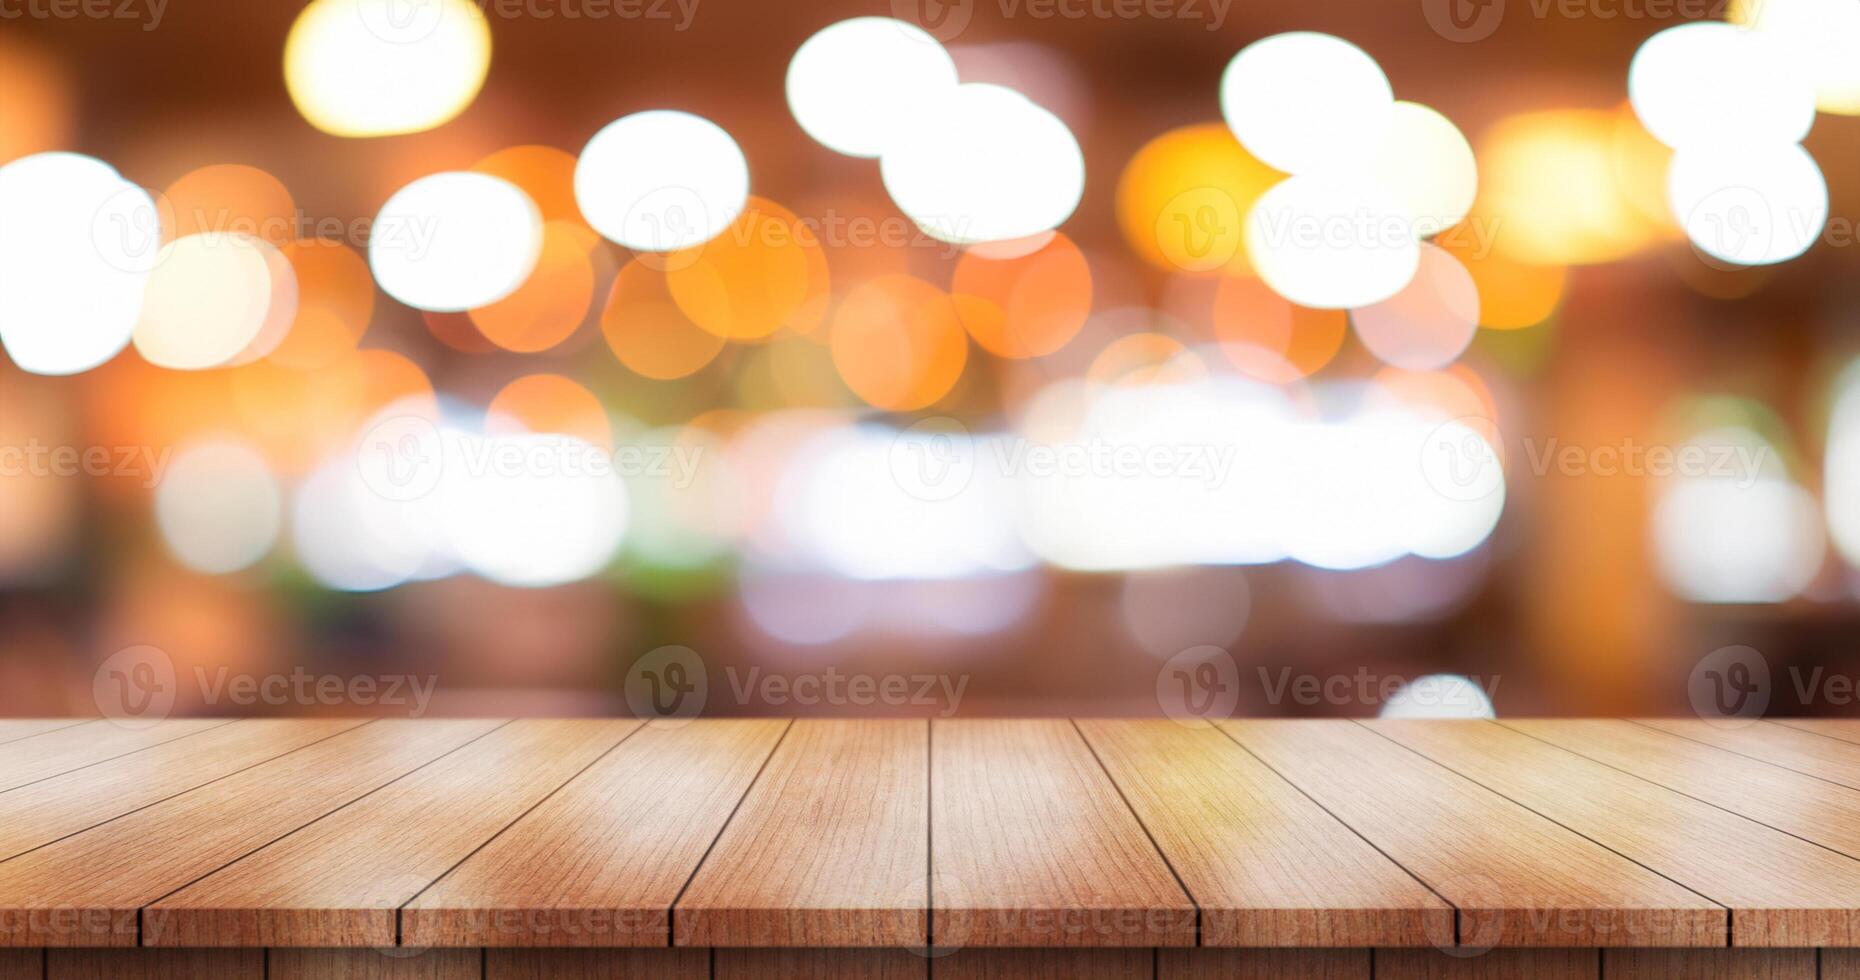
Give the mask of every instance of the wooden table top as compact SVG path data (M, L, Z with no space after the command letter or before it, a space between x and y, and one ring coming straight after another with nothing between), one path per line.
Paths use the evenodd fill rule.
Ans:
M1860 947L1860 722L1767 721L1729 729L1695 720L1504 720L1492 722L1065 720L168 720L142 729L78 719L0 722L0 946L883 947L1454 947Z

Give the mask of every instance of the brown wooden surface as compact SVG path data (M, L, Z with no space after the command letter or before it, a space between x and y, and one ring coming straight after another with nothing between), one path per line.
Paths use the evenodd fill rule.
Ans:
M75 718L39 718L35 719L0 719L0 744L50 731L54 731L83 724L95 719Z
M146 727L126 727L104 720L53 730L0 744L0 792L12 789L108 760L126 756L231 723L231 719L166 719Z
M1082 732L1201 910L1201 941L1203 946L1394 946L1430 944L1430 935L1451 935L1453 909L1416 879L1208 723L1159 719L1144 721L1080 721Z
M1724 946L1728 918L1723 907L1358 725L1324 721L1233 721L1222 726L1242 744L1461 910L1457 941L1462 945L1551 946Z
M929 980L929 967L926 958L904 949L827 949L738 948L716 950L712 980L818 980L828 977L846 980Z
M1732 726L1695 719L1646 719L1636 723L1852 788L1860 788L1860 745L1807 730L1759 721L1753 724Z
M651 722L408 903L401 917L402 941L412 945L556 946L668 945L671 907L789 726L786 720L725 720L687 723Z
M1683 950L1617 949L1604 952L1603 973L1610 980L1817 980L1817 958L1814 950Z
M384 949L317 949L286 948L267 951L266 980L481 980L484 953L478 949L442 949L430 950Z
M1853 857L1860 858L1860 791L1630 721L1586 720L1505 720L1500 723L1610 766Z
M675 906L676 944L705 946L912 946L926 943L929 878L929 724L923 721L797 720Z
M1156 963L1156 980L1284 980L1289 977L1304 980L1372 980L1372 952L1367 949L1273 949L1165 949L1158 952Z
M0 980L43 980L45 953L41 950L22 950L0 949Z
M1147 980L1153 976L1156 953L1149 949L1044 948L1040 949L963 949L938 958L932 967L936 980Z
M524 719L505 725L359 801L227 866L147 907L144 913L145 946L393 946L397 940L397 912L400 907L638 728L640 721Z
M1072 723L1066 720L949 720L932 730L932 941L941 946L1193 946L1197 919L1193 904Z
M362 725L363 719L275 720L252 719L239 721L127 756L90 766L0 794L0 861L291 752Z
M490 949L486 951L484 980L706 980L710 977L711 955L707 949Z
M1860 862L1491 722L1378 721L1366 723L1372 730L1732 910L1734 946L1802 947L1860 945Z
M55 949L49 951L46 967L47 980L263 980L265 973L264 952L259 950L217 950L213 949L161 950L133 949Z
M1596 949L1495 949L1482 951L1378 950L1375 954L1375 980L1598 980L1601 976L1601 958Z
M368 724L0 863L0 946L136 946L138 909L493 730L501 722L480 720L400 720Z

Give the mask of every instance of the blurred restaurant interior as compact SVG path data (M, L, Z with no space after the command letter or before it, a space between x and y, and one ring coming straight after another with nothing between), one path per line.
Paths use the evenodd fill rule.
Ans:
M1849 0L1404 0L1394 3L1180 0L314 0L304 3L19 0L0 17L0 714L96 714L101 667L120 651L153 648L180 678L175 714L369 711L344 700L226 702L211 676L432 677L431 713L625 714L630 670L651 651L684 646L709 670L708 714L1152 714L1168 710L1164 668L1224 657L1236 715L1376 715L1400 678L1470 677L1500 714L1683 713L1700 658L1731 645L1755 648L1772 671L1860 674L1860 253L1860 7ZM744 677L960 677L930 698L773 698ZM1773 713L1852 712L1777 683ZM1350 679L1299 698L1278 679Z

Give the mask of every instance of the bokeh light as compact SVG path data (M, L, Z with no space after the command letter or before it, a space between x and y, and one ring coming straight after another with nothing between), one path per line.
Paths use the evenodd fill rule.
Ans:
M956 306L947 294L921 279L900 275L877 278L858 287L843 300L833 314L830 341L834 365L849 388L871 406L901 412L928 406L944 396L960 377L968 358L968 343Z
M1792 143L1753 143L1679 151L1672 160L1668 188L1671 207L1695 248L1710 258L1745 266L1776 264L1803 254L1820 236L1829 216L1828 186L1819 166L1804 148Z
M1085 162L1077 140L1061 120L1023 95L1001 86L971 83L945 90L919 107L910 130L895 139L880 161L884 185L898 207L927 233L944 241L963 244L1020 239L1058 227L1070 217L1084 195Z
M772 201L752 196L740 214L723 232L703 244L665 259L667 288L681 311L700 327L727 339L750 340L765 338L795 318L815 295L809 251L818 252L818 242L802 228L796 215Z
M460 312L493 303L513 293L534 271L543 247L543 226L538 208L519 188L500 178L474 172L445 172L421 178L396 191L380 208L369 243L369 265L382 290L408 306L435 312Z
M275 544L281 527L282 504L279 484L264 457L251 447L238 442L219 440L188 445L177 451L157 489L155 504L156 521L165 542L177 560L190 569L209 574L224 574L247 568L263 558Z
M1477 168L1472 148L1456 126L1436 110L1417 103L1403 101L1394 103L1382 141L1363 164L1414 225L1418 236L1425 237L1455 225L1467 215L1477 194Z
M41 153L0 166L0 260L0 342L16 365L35 374L65 375L90 370L111 358L129 343L141 311L145 284L161 247L161 229L156 205L150 195L95 158L69 153Z
M1820 511L1812 495L1789 479L1773 446L1754 430L1737 427L1704 432L1676 449L1676 458L1692 462L1679 468L1660 494L1651 525L1658 572L1674 592L1692 601L1712 603L1779 602L1800 594L1819 572L1826 547Z
M1451 254L1431 244L1422 244L1418 269L1409 285L1387 300L1351 311L1350 319L1361 342L1383 362L1408 370L1425 371L1445 367L1457 358L1471 342L1480 322L1478 291L1470 274Z
M1283 296L1300 305L1318 308L1347 308L1367 306L1396 295L1413 280L1420 258L1411 220L1384 190L1366 181L1306 175L1290 177L1261 196L1245 219L1246 248L1260 277Z
M569 435L593 446L611 450L613 441L612 424L600 400L584 386L569 378L552 374L535 374L516 379L500 390L487 407L486 432L493 435L508 435L522 433Z
M375 298L374 284L365 259L359 253L339 242L322 239L301 239L285 244L279 251L290 264L297 287L298 300L295 320L269 358L282 365L305 371L324 367L356 347L372 320Z
M1342 166L1366 149L1378 146L1392 119L1393 97L1389 81L1373 58L1358 47L1338 37L1313 32L1292 32L1263 38L1242 49L1227 66L1220 81L1220 101L1225 121L1249 152L1269 166L1290 174L1313 173Z
M1605 110L1546 110L1509 116L1486 132L1480 146L1481 194L1469 232L1488 239L1491 250L1515 260L1540 265L1583 265L1616 261L1642 251L1665 237L1672 220L1653 218L1634 191L1633 174L1651 170L1662 187L1670 153L1656 145L1622 141L1619 115Z
M1378 713L1380 718L1395 720L1419 720L1430 719L1453 720L1491 719L1496 717L1495 710L1486 691L1473 680L1463 676L1448 674L1432 674L1416 678L1403 685L1383 704Z
M798 124L813 139L836 152L859 157L881 157L913 123L918 108L957 84L957 70L947 51L929 34L915 25L891 18L861 17L832 24L813 35L796 51L786 74L786 98Z
M998 260L977 249L967 249L953 273L952 296L963 325L978 345L997 356L1015 359L1044 356L1062 348L1078 334L1092 310L1091 270L1082 251L1065 235L1056 232L1043 246L1028 254Z
M587 318L595 297L597 272L590 254L601 245L594 233L577 222L556 220L542 226L542 245L532 272L513 292L499 300L468 311L469 319L485 339L503 349L523 354L551 349L567 339Z
M1226 277L1220 281L1213 299L1211 321L1220 349L1240 371L1258 380L1275 384L1286 384L1312 375L1332 360L1340 350L1348 327L1348 317L1343 311L1312 309L1295 305L1274 292L1261 281L1251 277Z
M1259 196L1286 175L1266 166L1241 146L1224 123L1210 123L1174 129L1151 140L1127 163L1116 188L1116 209L1119 226L1128 245L1153 266L1167 271L1247 273L1250 269L1243 246L1243 219Z
M1740 145L1799 142L1808 133L1816 115L1813 83L1801 64L1770 35L1719 22L1697 22L1670 27L1650 37L1633 57L1628 76L1628 96L1639 118L1653 136L1673 149L1713 149Z
M141 313L133 338L137 351L151 363L172 369L201 370L249 360L275 349L297 313L298 293L294 271L280 251L261 239L244 233L200 232L164 245L146 287Z
M424 131L449 122L471 104L485 80L491 57L491 31L482 9L470 0L435 0L410 6L394 0L313 0L299 15L285 42L284 73L287 90L300 113L316 128L336 136L372 137Z
M671 251L702 244L728 228L745 206L749 189L748 163L733 137L710 120L680 111L656 110L631 114L607 125L592 137L577 159L573 190L582 215L603 236L625 247L643 251Z
M1806 73L1814 85L1817 107L1824 112L1845 115L1860 115L1860 63L1852 56L1860 42L1860 5L1834 0L1731 0L1727 20L1773 38L1790 62Z
M726 344L723 336L699 327L679 308L670 291L665 272L637 258L624 266L616 277L600 317L603 334L611 350L623 365L641 376L661 381L683 378L699 370L716 358Z

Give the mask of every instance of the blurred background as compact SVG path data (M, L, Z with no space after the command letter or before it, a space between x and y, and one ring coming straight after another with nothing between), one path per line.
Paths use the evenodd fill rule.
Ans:
M1171 709L1170 670L1212 663L1233 713L1374 715L1402 678L1468 676L1504 714L1679 713L1699 660L1727 645L1753 646L1776 675L1773 713L1851 713L1779 678L1860 673L1860 376L1855 375L1860 97L1812 44L1860 45L1841 4L1774 0L1775 25L1721 5L1572 3L885 2L713 0L342 0L8 7L0 51L0 487L0 713L95 713L111 655L153 646L176 689L175 714L370 710L365 698L228 699L216 676L431 677L433 713L638 711L641 657L684 646L708 674L707 714L1148 714ZM1741 89L1719 37L1649 44L1672 27L1729 20L1811 78L1808 117L1794 92ZM758 686L769 677L940 678L942 695L807 698ZM1297 230L1390 211L1406 216L1396 244L1298 240ZM649 109L695 114L726 134L682 123L589 142L610 123ZM926 32L823 34L811 62L796 53L831 24L894 16ZM1335 34L1367 57L1324 46L1242 49L1288 30ZM1276 685L1286 677L1351 680L1302 699ZM1738 165L1695 175L1685 162L1740 153ZM670 205L638 182L677 173ZM455 171L496 180L425 182Z

